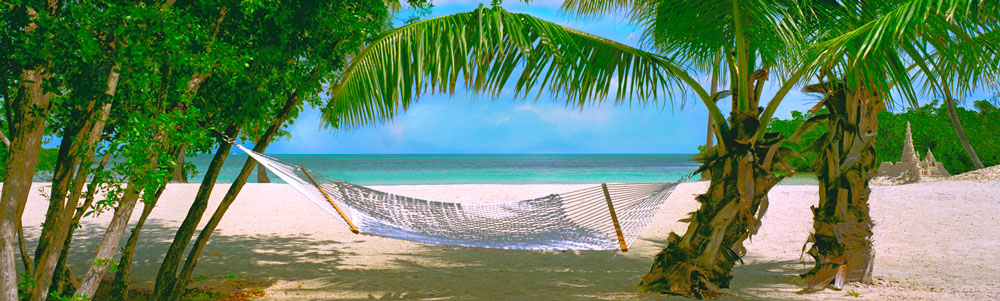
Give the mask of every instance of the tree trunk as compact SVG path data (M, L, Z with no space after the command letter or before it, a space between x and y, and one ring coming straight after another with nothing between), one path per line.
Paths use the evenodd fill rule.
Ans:
M238 177L230 187L219 206L205 227L199 235L194 246L190 252L183 268L170 289L169 300L180 300L199 257L207 242L229 207L233 202L246 182L256 163L253 159L248 157ZM298 92L292 92L288 97L283 107L277 114L269 127L258 140L253 151L263 153L272 139L299 102Z
M263 166L263 165L258 164L257 167L257 183L270 183L270 181L267 175L267 171Z
M135 249L137 244L139 235L145 222L161 196L166 187L165 185L157 189L153 200L147 200L143 205L143 210L139 219L134 227L125 247L122 251L121 259L118 264L118 270L112 283L109 296L111 300L128 300L128 289L129 285L131 268L133 261Z
M141 195L141 191L136 187L130 184L115 210L111 222L106 231L94 254L94 260L85 274L80 286L73 296L82 296L93 297L101 281L106 270L113 265L114 256L118 249L119 245L138 199Z
M819 204L812 207L814 218L814 231L808 241L813 244L807 253L815 260L814 268L801 276L807 279L807 286L802 292L820 291L832 282L836 289L842 288L845 282L870 283L874 253L872 245L872 231L873 223L869 214L868 198L870 194L869 181L877 175L877 160L873 144L877 131L877 115L883 105L877 97L871 97L865 92L846 93L841 86L829 91L823 101L828 110L827 124L828 132L819 142L824 145L817 160L817 176L819 188Z
M2 132L4 131L0 131L0 142L2 142L5 148L10 148L10 142L6 135Z
M718 146L706 152L705 166L711 170L711 182L707 192L696 197L701 206L688 220L690 224L683 237L670 233L667 247L656 255L650 272L641 278L640 287L643 291L699 298L716 298L724 295L718 289L729 287L733 266L745 252L743 241L756 232L767 206L767 192L781 179L760 164L762 159L752 152L731 148L728 155L718 156Z
M713 147L714 127L715 127L712 115L708 114L707 134L706 139L705 150L706 152ZM718 81L716 77L716 73L713 71L711 79L711 86L710 95L715 95L718 91ZM711 178L711 171L707 169L701 173L701 181L707 180ZM717 68L718 63L717 61L716 66Z
M690 214L688 229L682 237L672 232L667 238L667 247L656 255L650 272L643 276L639 285L640 290L696 298L717 298L725 295L720 289L729 287L733 266L746 252L742 243L756 233L768 206L768 191L786 176L775 176L772 170L778 161L788 169L783 157L787 150L780 147L782 135L768 134L758 137L757 132L761 123L758 105L763 85L768 75L769 69L760 69L747 75L746 82L732 87L733 107L728 120L714 120L718 129L721 124L728 124L729 131L721 133L718 145L693 159L704 164L697 172L708 169L711 180L707 192L695 198L701 204L698 210ZM731 82L735 83L744 81L733 78ZM718 95L711 96L718 99Z
M945 102L954 128L960 140L975 168L976 169L980 169L984 168L984 165L971 145L965 133L958 116L955 108L955 104L950 92L945 88Z
M44 127L49 108L50 93L44 92L42 86L48 77L43 69L22 71L21 90L12 105L14 126L10 130L12 139L6 165L5 180L0 200L0 300L18 300L15 254L17 254L16 233L31 185L44 132ZM41 108L37 112L32 108Z
M110 98L93 114L84 114L90 118L80 126L83 128L72 137L64 137L64 142L60 150L61 164L57 163L57 170L54 179L49 208L46 219L36 252L34 275L36 289L32 291L32 296L36 298L47 298L50 284L63 247L68 236L84 184L91 168L95 147L103 131L111 110L112 104ZM116 71L112 71L110 77L117 81ZM71 183L72 172L75 168L77 170L75 178ZM108 98L113 96L114 92L113 88L109 88ZM66 138L79 143L67 143ZM109 87L118 85L109 81ZM62 147L70 147L69 151L64 151ZM72 188L68 187L72 182ZM59 169L60 164L63 170Z
M50 290L58 291L64 293L68 293L75 292L79 284L76 276L66 265L69 251L72 244L72 239L76 229L80 226L80 221L94 202L99 185L103 182L102 172L112 155L112 151L108 151L103 157L98 166L95 170L99 171L88 185L84 203L77 208L72 220L61 252L53 274L53 281Z
M184 251L197 228L198 224L206 209L218 176L231 150L232 145L227 142L221 140L220 145L207 170L194 200L185 219L179 228L172 242L158 271L154 292L153 299L158 300L168 293L167 289L173 284L178 266ZM234 137L239 131L239 127L232 125L225 130L226 137Z
M171 183L188 183L187 176L184 170L184 162L186 154L185 155L187 146L183 145L174 160L177 165L173 168Z
M32 262L31 257L28 253L24 237L23 230L23 226L19 220L17 227L17 232L18 246L19 250L26 273L31 274L33 266Z

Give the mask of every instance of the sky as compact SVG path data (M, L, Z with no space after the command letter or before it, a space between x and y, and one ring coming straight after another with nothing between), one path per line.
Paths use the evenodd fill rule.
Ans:
M544 92L539 100L516 98L510 93L503 93L497 98L468 94L458 88L455 95L426 95L392 121L383 125L347 131L322 127L319 109L307 106L289 128L290 137L273 142L266 152L272 154L510 154L537 153L563 154L662 153L696 153L698 146L706 143L707 109L691 94L673 93L672 100L660 98L654 106L616 105L610 102L581 109L563 107L564 100L551 98ZM566 15L559 11L560 0L537 0L527 4L517 1L509 1L502 6L509 11L528 13L545 20L638 48L640 31L620 18L613 16L582 18ZM788 94L777 110L775 117L789 119L791 110L804 111L815 105L818 96L798 92L796 88ZM489 6L489 1L461 0L434 0L435 6L425 19L456 13L472 11L481 4ZM776 81L769 81L762 96L768 100L778 88ZM730 104L727 98L718 103L726 115ZM398 16L400 22L409 14L405 11ZM971 98L984 100L986 92ZM699 76L702 82L707 84L708 76ZM56 141L51 141L47 147L57 147ZM252 147L252 142L244 142L245 146ZM925 97L922 104L933 98Z
M277 154L448 154L487 153L495 154L550 153L696 153L698 146L706 143L707 109L692 95L683 95L678 90L672 101L664 97L654 105L614 105L610 102L581 109L563 107L563 99L553 99L544 93L536 102L532 96L527 101L506 92L495 98L470 94L460 90L454 95L425 95L406 111L387 124L349 131L321 128L320 114L316 108L307 108L290 128L291 138L272 143L267 152ZM640 31L617 17L581 18L566 15L558 10L562 1L533 1L528 5L515 1L508 1L502 6L509 11L528 13L545 20L610 39L634 47L638 46ZM489 1L436 0L429 18L474 10L481 3L489 7ZM788 118L791 110L807 110L817 101L814 97L792 92L775 115ZM764 92L772 94L778 87L770 87ZM722 101L720 107L728 107L727 101ZM398 17L405 18L408 14L404 12Z

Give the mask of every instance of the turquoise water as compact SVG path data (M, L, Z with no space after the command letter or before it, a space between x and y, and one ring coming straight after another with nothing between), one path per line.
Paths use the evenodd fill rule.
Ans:
M689 160L693 154L476 154L464 155L273 155L276 159L297 165L301 165L313 171L354 183L365 185L457 184L573 184L619 182L627 183L672 181L680 179L697 169L698 164ZM248 157L244 154L230 154L217 181L224 183L232 182ZM199 156L187 159L196 165L198 174L189 178L191 183L200 182L212 156ZM256 173L250 175L249 182L256 182ZM281 181L272 174L269 178L276 183Z

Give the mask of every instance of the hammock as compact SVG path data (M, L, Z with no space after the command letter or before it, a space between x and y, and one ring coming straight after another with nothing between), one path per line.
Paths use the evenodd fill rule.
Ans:
M632 241L636 239L680 181L663 183L607 184L570 192L510 203L472 204L428 201L386 193L324 176L299 166L290 165L236 144L236 146L328 213L336 217L353 232L433 244L502 249L541 250L627 250Z

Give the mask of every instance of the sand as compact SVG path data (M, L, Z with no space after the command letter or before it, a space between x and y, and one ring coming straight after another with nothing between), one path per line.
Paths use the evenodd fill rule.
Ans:
M697 207L692 196L705 190L707 183L697 182L680 185L643 234L626 253L598 252L545 252L490 250L432 245L353 234L285 184L249 184L244 189L208 245L194 274L220 280L230 274L274 282L266 291L268 299L335 299L339 298L504 299L616 299L661 298L637 293L635 285L650 267L652 256L664 247L664 239L670 231L683 232L685 224L676 221ZM874 187L871 200L876 252L873 285L849 285L842 291L827 290L809 295L795 294L802 284L796 276L811 267L811 260L801 252L811 227L810 205L817 201L817 186L778 186L770 192L771 205L759 234L748 244L748 254L735 269L730 293L737 297L752 299L1000 299L1000 226L1000 182L946 181ZM161 259L197 190L197 184L171 184L143 231L132 278L142 284L153 280ZM588 185L429 185L375 187L393 193L436 200L473 202L512 201L581 188ZM71 266L82 272L110 217L110 213L85 219L72 250ZM35 184L23 219L33 249L48 201L41 196L46 184ZM213 211L229 185L217 185L209 208Z

